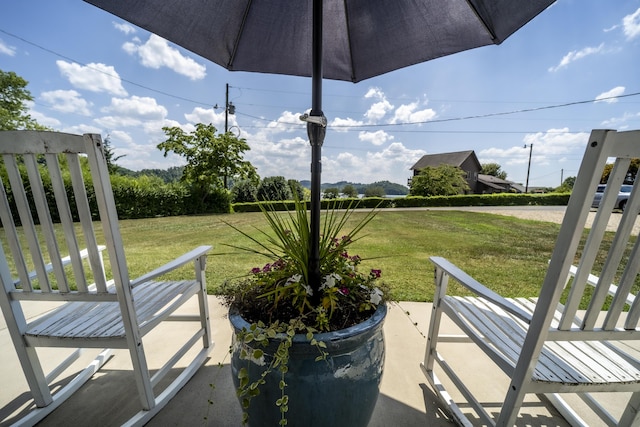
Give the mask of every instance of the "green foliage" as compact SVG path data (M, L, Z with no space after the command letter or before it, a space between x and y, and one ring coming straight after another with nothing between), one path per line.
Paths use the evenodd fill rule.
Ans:
M267 201L252 203L234 203L232 206L233 211L237 213L246 212L261 212L264 205L267 209L277 211L289 211L295 209L295 201L289 200L287 201ZM386 208L395 207L395 199L377 198L368 198L356 199L341 199L340 201L346 204L350 204L353 209L377 208ZM335 204L335 199L323 199L321 202L321 209L329 209L334 202ZM307 210L310 205L307 202Z
M636 158L633 158L628 169L627 174L625 181L626 184L634 184L638 171L639 166L640 168L640 159ZM607 184L609 176L613 168L613 164L609 163L610 164L606 164L600 182L602 184Z
M335 199L339 197L339 189L336 187L330 187L332 188L328 188L324 189L323 194L323 198L328 199Z
M257 199L261 201L293 200L293 196L289 184L283 176L274 176L272 177L266 177L263 179L258 187L257 195Z
M290 179L287 181L294 199L301 200L305 200L305 193L304 188L298 180Z
M444 196L461 194L469 190L465 172L458 167L444 164L436 167L427 166L421 170L419 175L413 177L411 185L410 195L415 196Z
M159 144L158 149L162 150L165 157L171 152L185 158L187 164L184 169L182 180L189 183L197 190L193 192L205 197L213 189L226 188L228 178L239 179L254 179L257 175L256 170L250 162L243 160L243 153L251 149L244 139L235 137L232 133L216 134L217 130L212 124L207 125L199 123L194 131L187 134L180 127L162 127L168 139Z
M358 194L358 192L353 185L347 184L342 188L342 192L344 196L344 197L351 198L357 198Z
M44 130L48 128L39 124L28 113L28 107L26 103L33 100L31 93L26 88L28 82L14 72L6 72L0 69L0 131L9 130Z
M117 173L120 168L115 164L116 161L125 156L126 155L115 156L115 154L111 145L110 135L107 135L103 140L103 150L108 169L110 175Z
M494 193L496 194L475 195L477 194L448 196L433 196L429 197L415 196L411 196L404 198L396 198L394 201L396 207L444 207L467 206L524 206L528 205L535 206L554 206L567 205L570 194L564 193L530 194Z
M489 175L494 176L505 181L507 177L507 172L501 170L501 166L496 163L483 163L481 166L481 174Z
M270 341L278 342L278 348L273 355L271 362L255 383L250 383L248 372L241 369L238 375L239 385L238 394L246 410L269 372L280 368L281 395L276 402L282 413L281 425L286 425L286 417L288 397L284 392L286 385L284 375L288 369L289 351L295 333L304 333L309 341L319 352L318 360L324 360L326 344L313 338L317 331L336 331L358 324L370 317L388 299L388 287L378 282L382 271L373 268L367 273L359 272L358 267L362 260L358 255L350 256L347 251L366 225L375 217L377 211L371 210L346 233L342 231L351 220L354 210L336 202L325 212L321 226L319 249L320 283L313 285L310 272L311 246L311 225L306 203L297 199L293 202L295 209L282 214L271 209L272 204L260 204L269 231L258 230L259 235L255 237L247 231L230 223L226 224L254 243L254 247L240 246L234 243L227 246L266 257L271 261L263 266L253 268L249 277L223 285L223 299L230 309L252 325L239 333L233 346L240 346L240 358L249 361L262 358L266 354L251 343L267 347Z
M227 304L237 309L243 318L251 322L261 321L268 323L277 320L287 323L293 318L299 318L307 325L319 330L337 330L356 324L369 317L381 302L385 300L384 289L378 282L380 270L371 270L368 274L358 272L361 257L347 255L348 247L357 240L364 227L373 219L377 211L371 209L348 233L343 231L355 211L348 206L335 202L324 214L320 232L319 253L321 284L314 287L310 277L309 262L311 256L309 215L304 202L295 201L294 210L282 214L270 209L270 205L262 205L269 232L260 230L258 238L231 224L230 226L254 243L255 248L233 244L229 245L234 248L264 256L270 260L265 266L252 268L251 276L225 289L225 297Z
M252 181L248 180L242 180L235 183L231 191L231 199L232 203L236 203L257 202L257 187Z
M364 196L365 198L378 197L385 197L385 191L383 187L381 186L369 186L365 189Z
M555 191L553 192L560 192L558 193L566 192L570 193L571 192L573 188L575 183L576 177L568 177L563 181L562 185L553 190Z

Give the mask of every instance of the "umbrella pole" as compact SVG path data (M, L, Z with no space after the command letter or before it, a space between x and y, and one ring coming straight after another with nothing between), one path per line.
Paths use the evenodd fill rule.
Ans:
M326 129L326 119L322 111L322 20L323 16L322 9L322 0L313 0L312 55L312 107L307 122L307 130L312 150L311 157L311 190L310 219L310 231L309 284L313 290L313 297L319 298L320 278L319 248L320 236L320 219L321 205L320 201L321 185L321 148L324 140Z

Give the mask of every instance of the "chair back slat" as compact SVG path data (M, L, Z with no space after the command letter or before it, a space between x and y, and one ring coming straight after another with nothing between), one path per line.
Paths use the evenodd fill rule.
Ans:
M582 251L582 255L578 263L577 271L572 283L569 295L565 304L565 309L558 326L559 330L567 330L573 326L576 314L579 308L588 282L589 275L593 273L593 267L597 258L600 244L605 234L607 227L615 202L615 198L609 195L617 195L617 189L613 191L605 192L600 202L600 207L596 214ZM615 164L610 175L612 187L621 185L631 160L619 159ZM596 181L587 184L585 199L582 206L578 208L588 213L595 188L600 181L597 171L589 181ZM593 170L600 171L605 164L600 164ZM584 226L576 230L576 237L579 238L579 232ZM574 215L571 211L566 216Z
M51 287L49 278L46 272L46 268L44 258L35 227L34 219L31 215L31 208L29 204L17 162L15 157L10 155L3 155L4 162L17 210L30 254L34 269L37 275L40 290L46 292L51 292ZM23 258L24 254L12 252L14 258ZM32 283L25 287L26 282L22 284L24 290L32 290Z
M84 182L80 163L79 156L72 154L67 154L67 163L72 180L72 185L75 202L85 241L85 247L87 248L89 256L89 264L93 273L96 288L97 292L107 292L107 280L101 255L99 250L93 225L92 215Z
M617 291L614 297L610 308L604 321L604 329L611 330L615 328L628 300L628 295L632 292L633 286L640 270L640 239L637 239L629 256L629 261L626 266L619 282ZM640 298L635 298L634 302L628 313L625 329L633 329L636 327L631 325L637 325L638 320L636 318L635 322L631 319L633 307Z
M623 257L630 246L630 239L635 221L640 210L640 197L638 197L640 186L634 186L629 199L626 204L624 213L618 226L599 277L598 284L592 296L583 321L583 328L589 330L594 328L600 313L603 309L610 285L616 281L620 274L619 268L626 270L630 266L623 263ZM607 310L611 316L616 316L616 310L623 310L624 304L614 306L610 306ZM619 189L614 186L611 188L606 188L617 197ZM621 292L621 281L618 285L617 293ZM615 194L611 192L615 189Z
M87 152L88 146L83 136L49 132L27 131L0 132L0 152L8 180L2 179L1 216L5 235L11 255L11 260L3 259L4 263L18 278L12 280L11 286L4 284L7 291L34 293L31 298L45 298L48 293L74 293L85 294L110 292L102 256L93 225L94 214L90 206L88 188L83 177L83 156L96 156ZM16 219L20 220L20 227L16 227ZM110 230L104 230L104 234L111 234Z
M633 231L640 212L640 185L634 184L622 214L612 212L620 206L619 194L623 185L628 186L628 172L632 159L640 157L640 131L625 132L605 131L593 131L583 164L585 168L580 170L561 230L569 236L573 230L573 239L578 241L578 245L552 257L549 271L541 294L547 298L554 292L554 297L546 301L550 303L561 299L562 286L568 284L555 268L561 268L570 263L577 265L575 273L569 282L570 290L562 301L564 308L557 326L560 330L573 330L577 323L583 331L603 330L614 332L623 312L628 311L626 328L635 329L640 317L640 298L634 297L640 287L638 276L640 269L640 243ZM588 215L599 183L608 167L610 171L606 180L606 187L589 227L579 222ZM614 231L608 228L612 215L621 219ZM552 290L551 280L557 280L556 290ZM555 249L563 245L560 236ZM613 158L613 166L606 164ZM586 227L586 236L580 231Z
M88 290L85 272L80 254L81 249L76 235L70 206L66 191L57 154L46 154L45 157L50 180L55 198L56 205L63 231L74 274L76 287L80 291L85 292Z
M4 183L0 179L0 189L1 193L0 202L0 218L5 236L8 242L9 248L12 254L22 254L22 250L9 204ZM23 256L17 257L13 256L14 266L17 272L19 280L18 281L26 291L32 291L28 270ZM6 277L10 277L10 272L8 263L3 250L3 268L7 270L2 272ZM5 290L8 292L14 290L15 286L14 279L5 283Z
M41 230L46 246L50 262L53 268L53 272L58 290L62 292L69 292L69 286L61 260L62 256L54 228L43 183L42 178L35 154L25 154L23 157L27 172L31 191Z

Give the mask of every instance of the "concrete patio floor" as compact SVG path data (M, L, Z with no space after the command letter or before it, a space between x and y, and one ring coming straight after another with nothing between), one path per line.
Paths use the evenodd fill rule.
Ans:
M452 426L423 375L419 365L423 359L431 304L427 303L401 302L390 307L384 328L386 343L386 360L380 395L370 423L370 427ZM241 426L241 411L236 399L230 372L228 350L232 333L224 309L216 297L210 296L209 301L215 346L207 362L167 406L146 425L151 426ZM126 352L116 351L114 357L78 392L41 422L40 426L119 426L139 410L139 404L134 383L130 373L130 362ZM9 425L17 419L28 404L29 392L3 319L0 320L0 425ZM470 389L480 393L480 400L498 412L509 380L473 346L469 346L470 350L454 355L452 362L470 374ZM568 425L545 400L532 396L526 401L522 411L522 426L563 426ZM154 369L155 356L162 360L174 337L179 337L181 326L171 322L145 339L145 347L153 356L148 364ZM47 350L47 360L61 359L60 350ZM33 307L29 316L34 316L49 307ZM89 349L83 357L90 361L97 352ZM600 425L594 420L587 419L592 426ZM610 399L615 407L621 400ZM66 372L61 378L68 376L73 372ZM453 393L454 400L460 397ZM463 405L463 410L472 412Z

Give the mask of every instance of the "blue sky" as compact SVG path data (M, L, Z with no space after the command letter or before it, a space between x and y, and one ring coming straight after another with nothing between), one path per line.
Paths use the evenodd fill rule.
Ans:
M480 48L420 64L354 84L345 82L324 81L323 111L330 122L323 149L323 182L349 181L367 183L383 180L406 184L410 168L422 155L474 149L481 163L497 162L513 181L525 183L530 150L524 146L533 144L529 186L558 186L563 178L576 175L591 128L640 129L640 0L560 0L500 45ZM36 120L57 130L74 133L93 132L109 135L120 165L131 169L166 168L182 163L180 157L163 157L156 145L164 140L163 126L180 126L189 132L197 122L211 123L224 130L224 108L225 87L229 83L229 99L236 107L236 114L229 117L229 128L248 142L252 150L245 154L262 177L278 175L301 180L309 178L310 151L304 124L297 118L310 108L311 79L307 78L228 71L196 55L79 0L19 1L4 2L0 16L0 70L15 72L27 80L34 99L30 113Z

